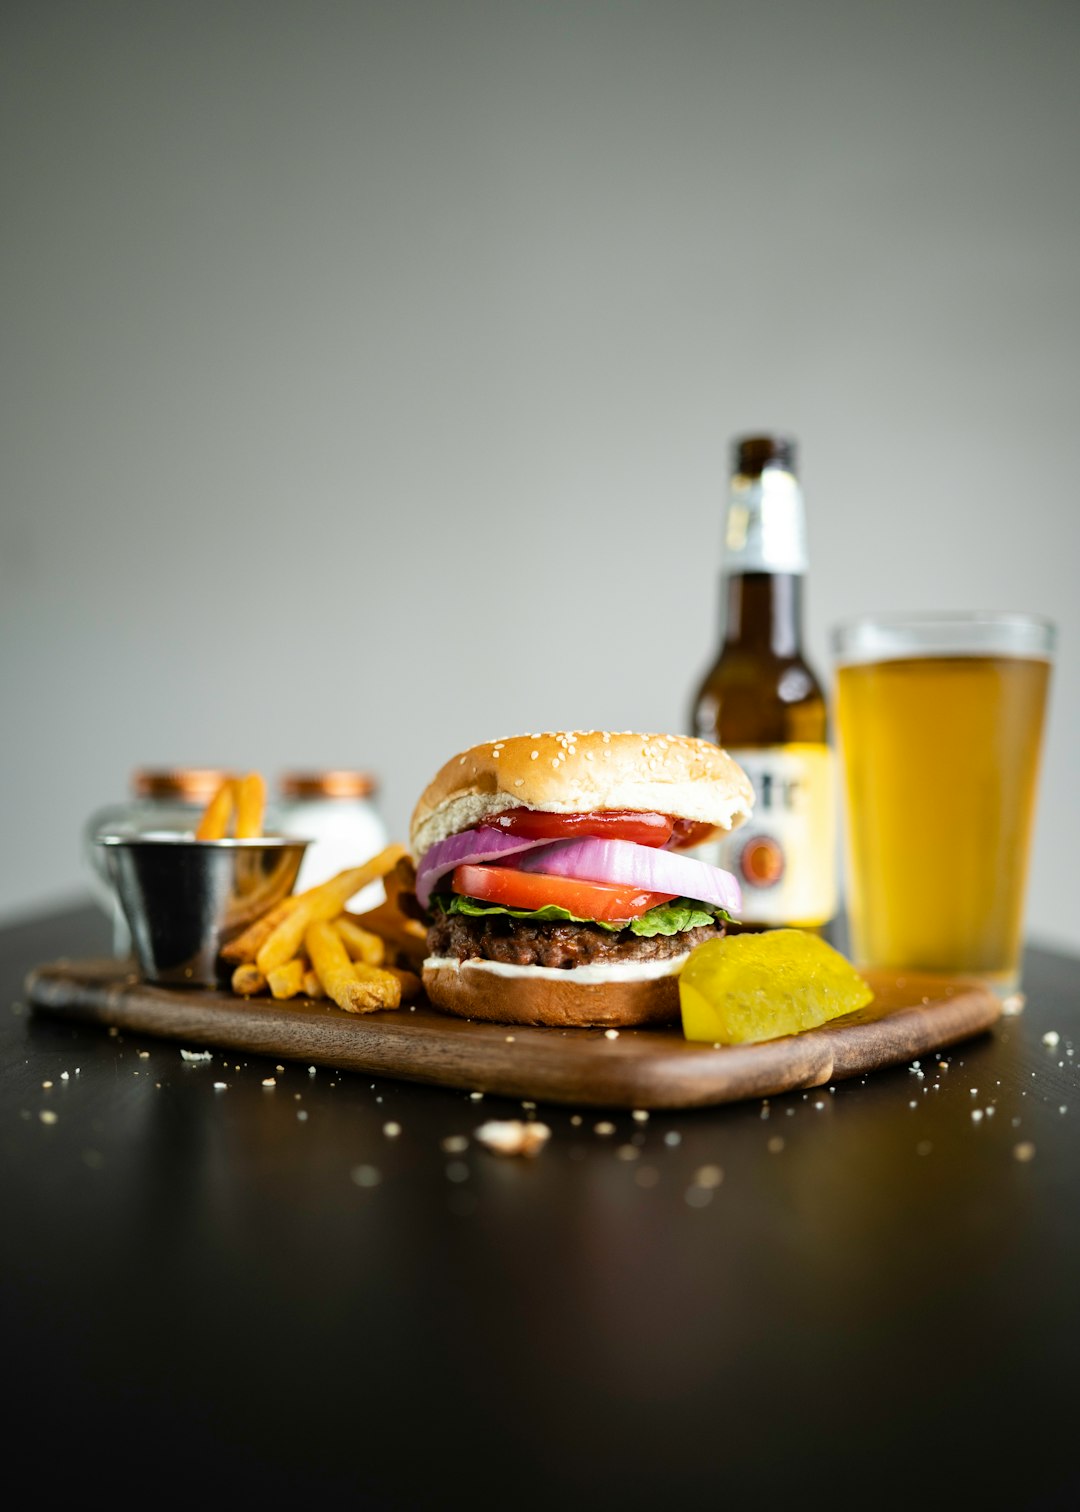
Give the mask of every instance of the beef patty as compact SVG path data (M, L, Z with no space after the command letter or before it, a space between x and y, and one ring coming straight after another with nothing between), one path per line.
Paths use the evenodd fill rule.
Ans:
M461 959L480 958L512 965L549 967L568 969L588 964L666 960L686 953L702 942L725 934L724 923L702 926L673 935L638 936L628 929L613 932L591 923L528 922L503 915L474 916L438 913L428 932L427 945L430 956Z

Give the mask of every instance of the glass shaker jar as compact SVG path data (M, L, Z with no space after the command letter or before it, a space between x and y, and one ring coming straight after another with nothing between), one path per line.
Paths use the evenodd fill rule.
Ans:
M224 779L232 774L219 768L179 768L157 769L140 768L132 774L129 799L101 809L91 816L83 829L83 851L89 865L96 900L113 922L114 953L120 957L129 955L131 947L130 936L115 894L103 868L104 850L94 843L98 836L106 834L128 835L159 831L173 833L193 833L205 807Z
M310 840L295 888L298 892L321 883L345 869L360 865L388 845L387 831L375 805L376 781L368 772L338 769L323 771L287 771L279 780L278 826L282 834ZM385 896L381 881L364 888L348 904L354 912L378 906Z

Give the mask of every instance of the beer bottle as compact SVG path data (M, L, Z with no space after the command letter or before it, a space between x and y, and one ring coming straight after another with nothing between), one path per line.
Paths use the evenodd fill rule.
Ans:
M710 848L709 859L737 876L743 893L742 925L759 928L781 926L821 928L832 920L837 908L835 779L824 693L802 650L802 594L807 565L805 516L793 440L770 434L736 438L724 528L721 580L722 642L718 658L694 698L691 721L695 734L723 745L748 774L755 791L754 811L747 823Z

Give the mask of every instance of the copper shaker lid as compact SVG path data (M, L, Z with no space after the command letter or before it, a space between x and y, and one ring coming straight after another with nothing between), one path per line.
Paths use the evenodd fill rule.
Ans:
M330 797L337 798L361 798L370 796L376 789L376 780L370 773L356 770L333 769L324 771L289 771L282 774L279 783L281 794L288 798Z
M135 797L146 799L164 799L194 804L206 804L224 780L234 774L223 769L203 768L166 768L162 769L140 768L133 773L131 785Z

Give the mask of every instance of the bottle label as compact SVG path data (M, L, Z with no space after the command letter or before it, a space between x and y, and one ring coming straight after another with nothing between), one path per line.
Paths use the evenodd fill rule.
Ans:
M737 476L733 479L725 518L723 569L727 574L759 572L802 574L807 570L807 552L805 514L801 489L794 475L781 468L769 467L758 478L750 479Z
M837 911L836 782L834 754L826 744L795 743L777 746L728 750L752 782L756 801L750 819L729 835L714 843L714 863L735 875L742 889L743 905L740 922L798 927L819 926L831 920Z

